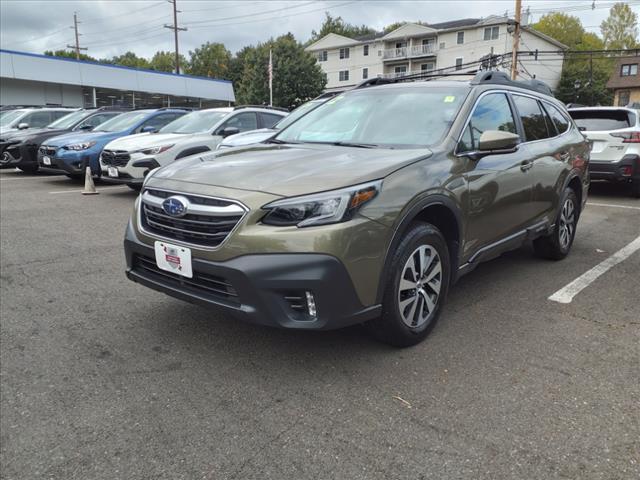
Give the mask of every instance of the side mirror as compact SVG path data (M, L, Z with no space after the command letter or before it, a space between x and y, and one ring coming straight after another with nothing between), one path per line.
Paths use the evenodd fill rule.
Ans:
M218 132L218 134L222 136L223 138L232 135L236 134L240 132L239 128L235 127L225 127L225 128Z
M511 151L516 148L520 140L519 135L508 132L496 130L487 130L481 134L479 141L478 150L482 152L501 151Z
M156 127L152 126L146 126L141 129L141 133L155 133L159 130Z
M19 123L17 127L19 130L28 129L29 127L29 125L30 124L22 122L24 123Z
M84 131L89 131L93 130L94 127L92 125L86 124L88 125L82 125L79 129L79 130Z

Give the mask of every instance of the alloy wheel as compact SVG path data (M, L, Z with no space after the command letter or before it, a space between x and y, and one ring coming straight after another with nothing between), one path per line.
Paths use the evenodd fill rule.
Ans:
M406 325L412 328L416 328L425 324L436 310L441 289L442 277L442 264L438 253L435 248L429 245L421 245L410 255L403 268L398 289L398 302L401 318Z
M571 198L567 198L564 203L561 212L559 230L559 241L560 245L563 250L567 249L571 242L574 233L575 225L575 206L573 201Z

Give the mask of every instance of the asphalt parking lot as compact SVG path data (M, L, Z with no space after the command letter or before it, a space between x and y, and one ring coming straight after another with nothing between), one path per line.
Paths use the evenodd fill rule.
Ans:
M594 185L570 257L558 263L537 260L526 247L478 268L454 287L440 322L425 343L399 351L372 341L360 328L318 333L275 330L248 325L133 284L124 277L122 234L136 194L125 187L98 185L100 196L80 196L81 185L57 176L27 176L11 170L0 172L1 265L0 338L2 478L10 479L581 479L638 479L640 474L640 256L638 250L601 275L565 305L547 298L640 236L640 203L608 185Z

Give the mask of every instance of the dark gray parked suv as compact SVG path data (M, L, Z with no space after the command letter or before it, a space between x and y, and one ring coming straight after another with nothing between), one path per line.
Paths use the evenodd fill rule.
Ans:
M224 150L187 159L153 171L147 175L124 239L129 279L184 300L223 309L241 318L263 324L299 329L329 329L364 322L379 339L400 347L420 342L434 327L451 284L482 262L531 240L538 255L558 261L569 253L582 207L587 200L589 145L563 107L540 82L513 82L503 73L483 72L472 79L386 82L376 78L331 99L259 146Z

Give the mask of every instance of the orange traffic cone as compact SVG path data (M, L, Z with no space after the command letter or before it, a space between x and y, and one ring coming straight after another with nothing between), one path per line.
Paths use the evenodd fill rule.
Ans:
M87 166L86 168L84 189L81 193L84 195L89 195L100 194L96 189L92 176L91 167Z

